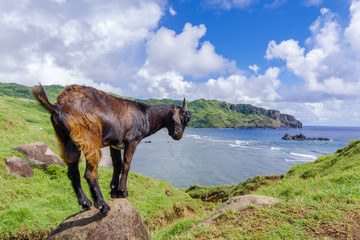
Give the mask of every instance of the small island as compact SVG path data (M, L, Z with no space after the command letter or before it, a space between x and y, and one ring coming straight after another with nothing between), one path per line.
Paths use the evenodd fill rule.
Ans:
M288 133L286 134L282 137L282 139L287 140L298 140L315 141L330 141L330 139L328 138L322 138L324 137L316 138L309 138L305 137L302 133L298 134L294 135L296 136L290 136Z

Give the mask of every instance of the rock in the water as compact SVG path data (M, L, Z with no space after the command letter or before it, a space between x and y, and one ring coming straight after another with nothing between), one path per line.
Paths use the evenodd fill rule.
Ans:
M50 234L48 238L49 240L76 239L82 240L83 239L90 239L94 240L98 239L105 240L124 240L151 239L150 235L141 220L141 218L132 205L125 199L119 198L121 199L112 199L107 202L111 209L107 215L102 214L99 210L93 207L87 211L82 211L69 217L54 230Z
M214 219L223 214L227 211L225 210L241 211L251 206L251 205L260 206L270 206L275 204L280 203L280 200L276 198L272 197L257 195L245 195L241 196L238 196L230 199L222 205L221 205L219 209L214 212L211 216L205 219L199 223L189 229L193 229L199 226L207 226L212 224Z
M282 139L287 140L292 140L293 139L292 136L288 135L290 134L285 134L282 138Z
M305 137L302 133L298 134L294 135L296 136L290 136L289 134L285 134L282 138L282 139L287 140L299 140L316 141L330 141L330 139L321 137L317 138L309 138Z
M9 157L5 158L5 163L7 166L7 171L20 176L25 177L33 177L34 174L27 162L22 159L18 157Z
M54 155L54 154L44 143L40 142L36 142L36 143L27 144L14 147L11 149L17 151L25 155L26 159L27 162L32 166L36 166L43 169L47 166L52 164L56 164L65 167L65 164L58 158Z

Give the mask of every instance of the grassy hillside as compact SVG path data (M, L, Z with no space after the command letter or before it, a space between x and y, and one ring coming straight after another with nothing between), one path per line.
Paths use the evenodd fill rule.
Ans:
M25 179L8 173L3 159L10 156L24 157L20 154L10 150L13 146L41 141L46 144L58 155L58 149L57 144L48 114L33 100L1 95L0 100L0 188L0 239L15 238L25 239L46 237L48 232L59 224L68 216L81 210L79 206L67 175L66 169L53 165L44 171L33 167L34 177ZM138 174L130 173L128 187L130 195L129 200L137 210L149 229L153 231L182 217L191 224L204 212L199 200L193 199L182 191L173 187L167 182L146 177ZM99 167L99 183L106 201L110 198L109 191L109 185L112 174L112 169L104 167ZM83 178L82 183L85 193L90 197L86 181ZM84 172L85 165L83 161L80 165L81 176Z
M190 127L203 128L301 128L302 124L291 115L283 114L276 110L267 110L263 108L257 107L247 104L234 104L213 100L200 99L188 103L188 108L192 114L192 118L189 124ZM29 91L28 87L16 84L10 84L0 83L0 94L22 98L33 99ZM45 86L45 89L51 102L55 102L56 97L63 89L63 87L55 85L50 86ZM157 100L159 99L140 100L136 100L150 104L173 104L181 106L183 101L166 99Z
M220 186L209 188L194 186L187 192L174 188L166 182L131 173L128 182L131 202L140 214L147 225L154 239L360 239L360 140L352 142L346 147L333 154L321 157L314 162L294 166L289 172L281 176L263 176L252 178L245 182L237 185ZM44 142L58 155L57 145L49 119L49 115L32 100L4 95L0 95L0 166L0 239L15 238L42 238L69 215L81 210L78 205L64 168L52 166L45 170L33 169L35 177L26 179L7 173L3 158L10 156L23 156L9 149L17 145L40 141ZM210 210L214 210L214 201L218 206L229 198L250 193L276 197L282 200L282 204L269 208L254 207L240 213L230 212L218 218L215 224L207 227L199 227L191 231L185 230L210 214ZM109 199L108 190L112 172L109 168L99 167L99 182L105 198ZM90 197L86 182L82 180L85 192ZM192 199L189 195L208 201L203 203L198 199ZM84 164L82 162L80 171L84 173Z
M33 99L33 98L29 91L29 87L24 86L19 84L11 83L1 83L0 81L0 95L3 95L15 97L29 99ZM50 101L51 102L55 102L56 100L57 95L63 91L64 87L59 85L52 85L50 86L44 86L44 88Z
M284 203L270 208L253 207L241 213L229 212L224 216L218 218L215 224L209 227L200 227L179 237L179 239L286 239L360 239L360 140L352 142L346 147L333 154L321 157L314 162L294 166L280 178L268 177L259 177L247 180L249 181L238 185L220 186L209 188L204 188L197 186L190 188L188 192L196 197L207 196L213 196L219 193L225 193L229 198L240 192L271 196L281 199Z

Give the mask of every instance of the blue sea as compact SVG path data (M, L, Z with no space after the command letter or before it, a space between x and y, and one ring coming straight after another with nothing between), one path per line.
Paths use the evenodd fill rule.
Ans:
M320 156L334 153L337 149L345 147L352 140L360 139L360 127L330 127L306 126L301 129L199 129L187 128L181 141L175 141L168 135L166 130L162 130L143 140L136 151L132 162L131 171L154 178L166 180L178 188L187 188L192 185L210 186L228 184L236 184L249 178L261 175L284 174L294 165L314 161ZM281 138L287 133L293 135L302 133L309 138L323 137L331 139L331 141L288 141Z

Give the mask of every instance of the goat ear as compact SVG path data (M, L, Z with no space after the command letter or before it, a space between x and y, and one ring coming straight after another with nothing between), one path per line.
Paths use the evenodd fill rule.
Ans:
M184 97L183 103L183 107L181 107L185 110L187 110L187 105L186 100Z

